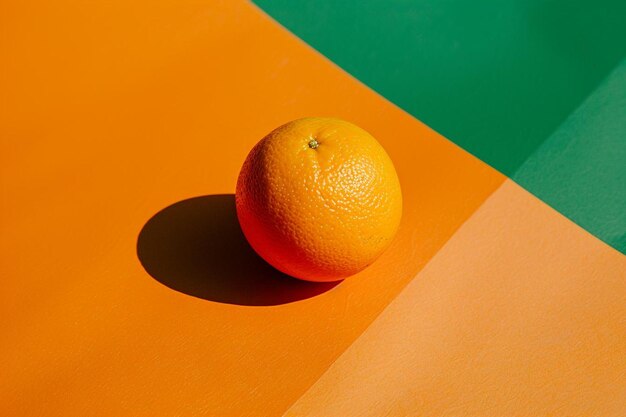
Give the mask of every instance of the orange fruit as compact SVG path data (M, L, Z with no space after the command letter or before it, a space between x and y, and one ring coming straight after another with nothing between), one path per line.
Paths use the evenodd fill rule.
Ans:
M239 175L236 192L236 205L238 217L244 234L255 251L275 268L291 276L310 281L335 281L359 272L376 260L390 244L398 228L402 212L402 199L399 181L392 162L380 144L366 131L346 121L330 118L303 118L278 127L256 144L247 157Z

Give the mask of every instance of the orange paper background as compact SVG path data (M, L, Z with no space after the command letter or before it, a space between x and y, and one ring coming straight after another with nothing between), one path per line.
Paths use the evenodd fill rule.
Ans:
M0 24L4 31L2 51L2 176L1 285L0 414L10 416L214 415L233 416L281 414L313 384L505 178L358 83L276 25L253 6L244 1L184 2L28 2L5 3ZM403 187L405 208L401 230L390 251L365 272L317 296L285 304L249 306L196 297L166 287L146 273L137 256L137 237L150 218L165 207L191 197L232 193L239 168L251 146L274 127L286 121L308 115L338 116L360 125L379 139L394 161ZM233 220L227 196L217 208L221 217ZM193 231L195 224L170 223L172 240L182 227ZM243 260L252 262L250 253L240 245ZM236 256L223 262L237 265Z

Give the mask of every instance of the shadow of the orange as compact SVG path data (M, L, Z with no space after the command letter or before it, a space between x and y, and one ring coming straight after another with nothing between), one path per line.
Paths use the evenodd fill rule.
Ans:
M157 280L171 289L200 298L223 303L254 306L266 306L283 304L309 298L325 292L336 286L340 282L314 283L297 280L276 270L259 257L248 244L240 228L236 214L234 194L202 196L181 201L166 208L155 215L145 224L138 237L137 248L138 258L148 273Z

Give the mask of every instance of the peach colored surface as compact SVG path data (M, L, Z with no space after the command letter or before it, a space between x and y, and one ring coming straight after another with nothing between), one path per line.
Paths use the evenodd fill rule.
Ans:
M0 261L0 416L145 416L202 415L225 416L274 415L283 413L339 356L501 182L502 176L350 78L244 1L117 1L101 2L5 1L0 15L3 107L0 113L0 202L1 206ZM338 116L362 126L378 139L393 159L403 187L405 208L400 231L390 250L366 272L316 296L284 304L250 306L190 296L162 285L145 271L136 255L138 235L148 220L165 207L193 196L232 193L241 163L254 143L280 123L306 115ZM218 261L224 274L272 274L239 239L235 223L209 243L206 258ZM232 221L232 195L185 202L200 208L219 203L217 214ZM178 239L179 227L193 233L199 225L183 221L209 222L207 215L168 224L160 243ZM219 259L210 250L223 251L221 237L241 250L241 256ZM199 269L196 278L214 271Z
M626 402L626 257L580 228L508 179L470 219L365 332L288 412L287 416L544 416L624 416Z

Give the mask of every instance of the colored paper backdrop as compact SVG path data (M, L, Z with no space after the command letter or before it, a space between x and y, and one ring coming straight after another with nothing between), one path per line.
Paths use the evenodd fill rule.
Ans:
M618 416L626 407L625 191L625 16L623 2L507 2L423 1L359 2L193 1L28 1L5 1L0 16L0 254L0 416L272 416L489 415ZM248 151L264 135L283 122L307 115L337 116L361 125L380 141L395 163L406 203L400 231L391 248L365 272L343 282L321 286L294 281L269 267L248 246L235 219L233 193L238 171Z

